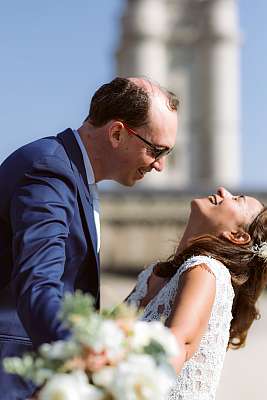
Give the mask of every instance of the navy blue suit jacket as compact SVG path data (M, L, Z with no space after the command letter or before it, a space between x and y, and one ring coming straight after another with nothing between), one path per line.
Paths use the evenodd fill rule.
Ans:
M62 325L57 316L64 292L79 289L92 294L96 301L96 307L99 307L99 260L96 248L96 233L94 221L92 201L87 185L86 174L80 149L72 131L68 129L54 137L47 137L26 145L16 151L4 161L0 168L0 357L20 355L43 343L66 338L69 333ZM30 383L26 384L18 377L4 373L1 362L0 371L0 400L22 400L29 396L34 388Z

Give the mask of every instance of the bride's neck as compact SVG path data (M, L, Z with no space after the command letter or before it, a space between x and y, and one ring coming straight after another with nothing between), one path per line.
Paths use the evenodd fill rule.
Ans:
M192 225L191 224L187 224L187 225L180 241L176 251L176 254L180 254L181 253L188 247L189 247L189 243L193 238L199 234L196 230L192 229Z

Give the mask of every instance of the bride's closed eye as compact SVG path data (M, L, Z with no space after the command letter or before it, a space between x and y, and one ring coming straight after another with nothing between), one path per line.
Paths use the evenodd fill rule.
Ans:
M243 200L245 200L245 196L243 195L237 195L239 196L235 196L232 198L236 201Z

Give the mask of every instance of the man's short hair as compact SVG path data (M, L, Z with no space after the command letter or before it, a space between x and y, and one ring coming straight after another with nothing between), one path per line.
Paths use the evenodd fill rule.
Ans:
M95 93L91 101L89 113L85 121L89 121L94 126L99 127L104 125L111 120L120 120L132 127L138 127L150 124L149 123L149 111L151 103L151 99L150 92L146 90L127 78L116 77L109 83L102 85ZM166 96L168 109L177 110L179 102L175 94L159 86L158 86L161 92Z

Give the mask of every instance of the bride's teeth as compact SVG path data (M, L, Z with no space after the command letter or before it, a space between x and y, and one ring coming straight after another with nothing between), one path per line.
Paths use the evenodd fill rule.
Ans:
M214 205L218 204L217 203L217 199L215 195L209 195L208 198L210 202Z

